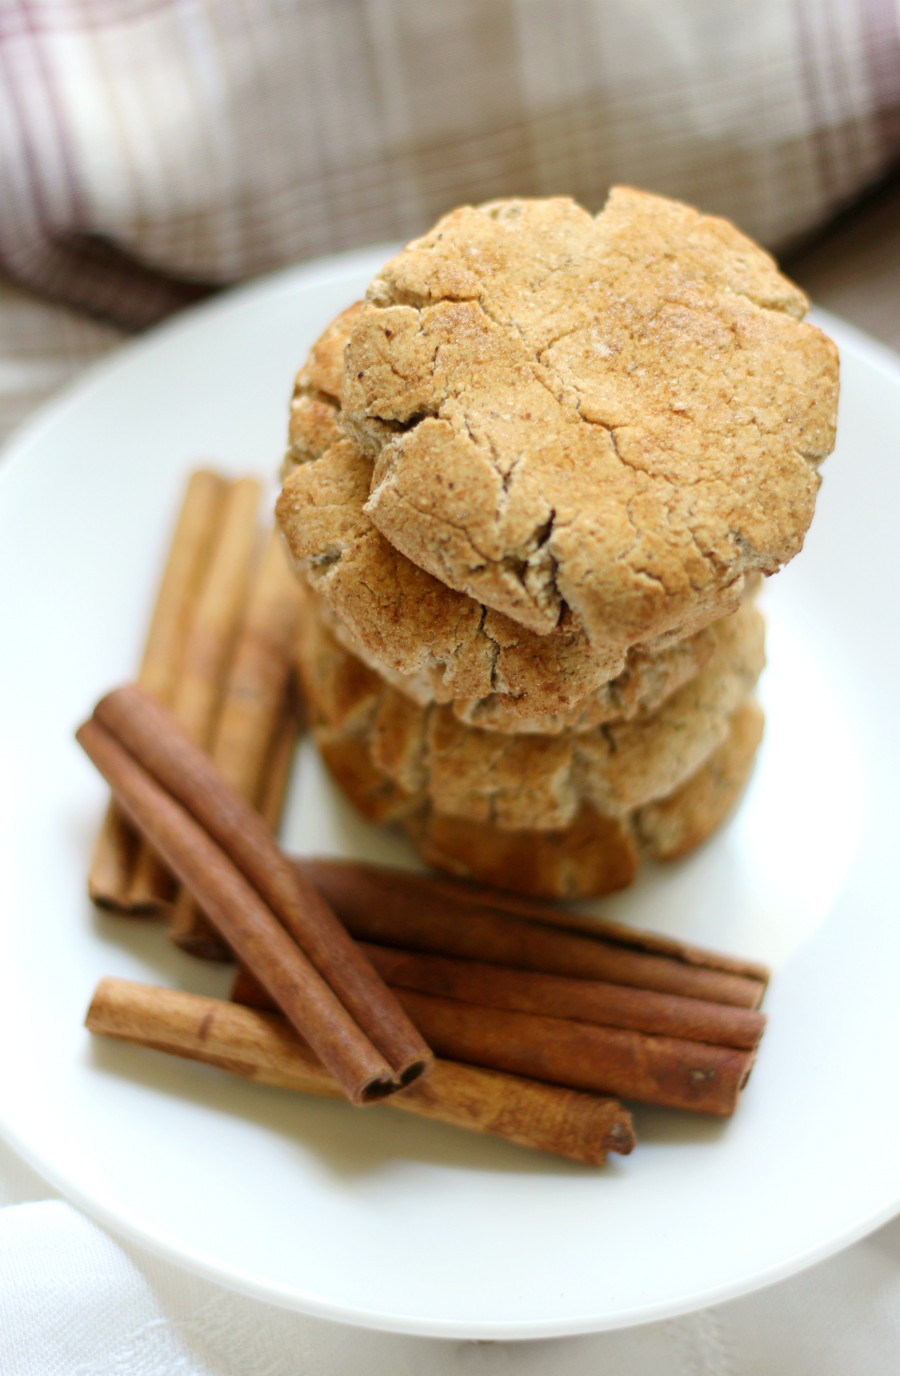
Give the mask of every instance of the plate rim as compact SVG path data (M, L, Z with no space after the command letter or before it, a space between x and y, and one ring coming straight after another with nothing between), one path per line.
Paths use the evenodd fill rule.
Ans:
M104 1195L102 1188L87 1190L18 1130L0 1098L0 1134L18 1154L68 1200L101 1225L198 1276L267 1304L355 1327L417 1336L456 1339L534 1340L610 1331L651 1323L716 1305L779 1283L852 1245L900 1213L900 1193L840 1233L748 1276L694 1296L652 1303L609 1314L525 1321L433 1320L366 1310L324 1301L284 1284L267 1282L180 1241ZM114 347L94 361L15 428L0 450L0 502L27 459L27 450L98 385L103 385L135 358L164 345L173 334L192 329L208 318L310 283L340 282L394 252L393 244L353 250L273 272L218 293L141 334ZM815 308L810 318L851 345L860 360L900 384L900 358L893 350L832 313Z
M537 1341L596 1334L646 1325L698 1312L769 1288L839 1254L900 1214L900 1194L885 1207L874 1211L838 1237L786 1258L780 1266L757 1272L746 1278L704 1292L702 1299L687 1297L677 1301L655 1303L604 1317L585 1316L559 1320L506 1321L417 1319L314 1300L285 1285L265 1285L248 1272L222 1265L198 1250L175 1242L169 1235L141 1223L131 1212L112 1205L100 1193L91 1194L58 1172L55 1166L31 1148L7 1122L0 1107L0 1135L70 1203L83 1210L86 1216L115 1235L147 1249L153 1255L206 1281L273 1307L356 1328L407 1336L451 1340Z

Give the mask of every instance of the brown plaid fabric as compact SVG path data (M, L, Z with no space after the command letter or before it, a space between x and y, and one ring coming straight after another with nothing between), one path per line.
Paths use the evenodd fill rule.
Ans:
M782 250L832 214L900 157L900 12L893 0L755 0L752 5L722 4L720 0L4 0L0 5L0 271L44 295L131 328L146 325L210 289L288 263L371 242L409 238L455 204L498 196L566 193L597 209L615 181L640 185L727 215L764 243ZM86 330L87 357L101 337Z

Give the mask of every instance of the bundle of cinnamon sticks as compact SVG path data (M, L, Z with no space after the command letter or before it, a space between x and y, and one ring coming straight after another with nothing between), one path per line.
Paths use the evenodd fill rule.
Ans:
M174 939L192 953L240 962L230 1003L107 979L97 987L87 1019L90 1030L208 1062L267 1083L403 1108L595 1164L634 1145L631 1119L615 1096L726 1116L733 1112L752 1065L765 1020L759 1009L769 974L763 967L457 880L332 859L288 862L272 836L288 772L299 711L292 696L291 651L299 604L277 540L254 567L257 490L201 472L191 479L157 600L139 683L103 698L77 737L112 786L114 796L96 848L88 886L96 901L118 910L166 916Z
M190 475L157 595L137 681L170 710L185 733L211 755L222 774L257 808L273 830L278 826L301 716L293 667L293 648L302 601L279 536L260 527L260 482L248 477L230 481L207 469ZM98 905L121 912L167 917L173 940L184 948L211 958L228 958L228 951L199 909L112 802L100 830L89 872L89 894Z

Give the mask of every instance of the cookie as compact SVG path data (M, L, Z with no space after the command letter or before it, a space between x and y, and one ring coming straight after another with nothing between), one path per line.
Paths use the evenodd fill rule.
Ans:
M425 802L439 814L487 823L502 830L557 830L570 826L585 804L608 816L622 816L674 790L699 767L725 737L731 715L752 690L764 663L762 618L750 602L736 614L716 624L716 646L707 666L653 714L582 733L564 732L554 736L508 736L464 726L446 706L419 707L339 645L322 622L306 616L297 654L314 736L325 757L348 754L347 741L374 766L373 779L389 779L399 792L386 805L389 811L409 812Z
M635 827L643 850L657 860L665 861L679 858L693 851L716 829L732 810L745 784L763 733L764 715L757 701L751 697L732 715L726 738L697 772L668 797L656 800L640 810L635 817Z
M715 631L710 626L655 653L633 650L627 656L625 668L615 679L600 685L572 706L554 713L535 713L529 709L529 700L495 692L484 698L450 700L447 705L461 722L486 730L504 733L553 735L565 730L586 731L606 723L629 719L655 711L676 690L695 676L711 657L715 646ZM321 600L311 594L319 617L326 623L337 641L362 660L390 685L422 707L437 700L427 677L397 674L354 642L341 623Z
M727 819L749 776L763 727L763 713L752 698L742 705L732 717L726 737L700 769L674 793L627 818L608 818L586 804L571 825L560 831L509 831L455 817L445 817L426 807L402 820L423 861L437 868L501 888L533 896L566 900L599 896L628 886L635 879L642 857L666 862L684 856L702 844Z
M548 732L565 729L585 729L660 701L700 666L708 653L704 641L663 637L629 649L592 647L583 629L569 615L549 634L541 636L445 585L398 552L374 526L364 510L372 477L369 459L341 430L337 395L344 347L361 308L357 304L337 318L314 347L296 379L278 517L291 557L329 615L336 633L356 653L418 702L452 702L460 719L491 730ZM673 653L662 659L674 639Z
M296 376L291 402L288 435L288 447L282 472L283 477L296 465L320 457L339 435L338 413L343 375L344 353L353 323L364 305L358 301L338 315L313 345L307 358Z
M726 222L657 196L617 187L596 218L566 198L501 202L455 210L386 265L369 287L366 306L354 319L345 355L341 425L374 460L366 513L392 546L436 578L540 635L574 624L606 658L660 635L684 636L735 608L750 572L773 573L798 552L813 514L820 462L833 448L838 386L837 350L817 328L801 321L808 301L776 268L770 257Z
M340 435L319 456L298 464L287 473L275 510L294 565L343 626L348 636L366 657L391 672L426 681L435 700L504 698L513 713L519 708L524 716L567 712L597 688L619 675L626 667L627 653L616 646L604 651L591 646L583 629L568 616L548 635L537 634L441 583L394 548L374 526L364 510L372 467L353 440ZM658 647L651 643L640 648L653 652Z

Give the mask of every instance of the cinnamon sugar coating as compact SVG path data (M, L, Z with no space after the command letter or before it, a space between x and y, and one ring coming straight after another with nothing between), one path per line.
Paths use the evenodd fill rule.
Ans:
M612 657L662 634L686 635L735 608L750 572L773 573L798 552L813 514L820 462L833 448L838 387L836 348L817 328L801 321L808 302L762 250L727 223L661 197L618 187L596 218L566 198L459 208L388 263L370 286L365 307L354 319L345 356L341 423L374 461L366 513L394 548L444 583L539 634L574 624L601 655Z
M678 788L724 740L731 716L751 692L764 663L762 618L751 602L716 624L716 645L708 665L655 713L581 733L511 736L464 726L446 706L420 707L394 689L339 644L315 614L306 615L297 655L314 737L327 760L356 761L355 769L394 786L377 794L387 816L408 814L424 803L442 815L487 823L501 830L559 830L571 825L586 804L608 817L622 817Z
M549 733L566 729L583 730L654 707L701 668L712 650L705 631L682 637L677 632L627 649L592 647L583 629L568 615L551 633L540 635L447 586L405 557L375 528L365 510L371 479L371 463L359 447L342 432L338 396L344 351L351 328L362 307L358 303L336 319L317 342L296 379L278 518L292 558L329 616L336 635L372 667L417 701L449 703L462 721L496 731Z

